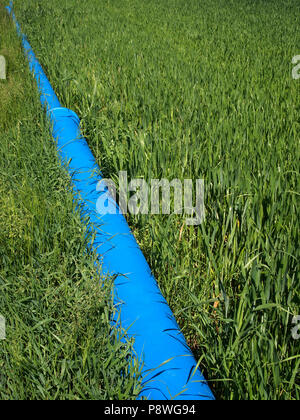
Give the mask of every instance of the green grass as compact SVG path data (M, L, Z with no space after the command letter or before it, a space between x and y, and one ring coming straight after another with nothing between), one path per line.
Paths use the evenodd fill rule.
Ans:
M122 344L119 339L125 333L111 328L110 319L114 310L111 300L112 285L110 279L100 288L99 275L95 267L96 256L87 248L88 239L74 201L69 180L64 170L60 168L57 158L55 145L51 137L49 127L40 104L35 83L30 74L14 29L3 7L5 2L0 0L0 55L4 55L8 64L8 79L0 83L0 129L1 133L0 150L0 314L6 318L6 341L0 341L0 399L135 399L140 389L139 367L129 367L133 362L131 344L124 339Z
M175 314L218 399L299 399L299 342L291 338L291 318L299 313L299 171L300 83L292 79L292 57L300 53L300 5L291 0L84 0L53 0L49 2L30 0L16 0L16 13L63 105L74 109L80 116L84 133L105 175L115 178L120 170L126 170L131 178L142 177L148 182L154 178L205 178L206 222L198 228L185 226L183 219L177 216L130 216L129 220L162 290Z

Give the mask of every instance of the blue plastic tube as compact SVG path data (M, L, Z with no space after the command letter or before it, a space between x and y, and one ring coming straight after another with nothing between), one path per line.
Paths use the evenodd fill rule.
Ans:
M13 12L12 3L7 8L15 23L32 71L37 81L41 102L46 109L53 128L53 136L57 143L58 151L62 164L68 163L67 168L84 213L97 228L93 246L98 254L103 274L116 276L114 293L120 308L120 322L129 335L135 337L134 348L136 355L144 361L143 373L144 385L140 396L153 400L213 400L214 396L201 373L168 305L161 293L148 265L123 215L116 210L116 214L99 215L96 208L101 192L97 192L97 185L101 178L101 172L86 141L81 134L79 117L72 111L62 107L26 38L23 34Z

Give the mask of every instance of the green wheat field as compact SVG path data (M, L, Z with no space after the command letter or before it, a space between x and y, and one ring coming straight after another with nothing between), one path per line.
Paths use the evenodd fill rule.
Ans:
M300 3L295 0L78 0L15 0L15 13L63 106L73 109L80 116L83 132L105 176L117 180L119 171L127 171L130 178L157 179L205 179L206 221L199 226L187 226L179 215L128 215L127 220L217 400L298 400L300 396L300 341L292 337L292 318L300 314L299 269L299 235L300 81L292 78L292 58L300 53ZM114 308L111 299L112 283L108 280L100 288L95 267L95 255L86 248L88 239L72 196L70 182L64 169L60 168L48 124L40 104L35 83L30 73L14 28L4 8L7 2L0 0L0 54L8 60L8 79L0 82L0 313L7 318L7 339L0 342L0 399L135 399L141 388L140 363L132 355L132 342L120 338L125 332L112 330L109 321Z

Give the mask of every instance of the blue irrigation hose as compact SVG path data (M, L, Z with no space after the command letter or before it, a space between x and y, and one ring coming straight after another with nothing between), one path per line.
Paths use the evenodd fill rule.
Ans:
M41 102L46 109L53 128L53 136L56 141L60 158L63 165L67 162L67 168L84 213L97 228L93 245L99 257L103 275L116 276L114 292L120 307L121 326L134 338L134 351L144 361L143 376L143 389L140 396L153 400L213 400L214 396L198 367L194 357L186 342L166 301L162 295L147 263L124 217L118 210L116 203L116 214L99 215L96 209L97 202L102 193L97 191L96 187L101 177L101 172L89 147L80 130L80 120L74 112L62 107L31 47L26 38L22 33L13 11L12 1L7 8L14 21L32 72L37 80Z

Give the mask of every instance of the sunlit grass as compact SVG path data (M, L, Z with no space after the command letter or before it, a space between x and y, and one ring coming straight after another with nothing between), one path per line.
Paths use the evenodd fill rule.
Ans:
M291 78L291 58L300 52L300 5L291 0L201 0L126 0L39 1L16 1L16 12L62 103L76 111L82 120L82 128L105 175L115 178L120 170L126 170L131 178L144 177L147 182L152 178L205 178L207 221L199 228L186 227L180 217L130 217L129 221L165 295L218 398L229 399L299 399L299 343L291 338L291 318L299 312L299 173L300 83Z
M0 83L0 128L1 132L0 151L0 314L6 318L6 341L0 340L0 399L135 399L140 390L139 365L131 366L134 360L131 346L122 332L112 329L110 319L114 310L111 300L112 283L107 279L101 288L99 274L95 267L96 256L87 249L88 238L75 203L67 175L59 166L54 143L38 97L35 83L31 77L13 26L3 7L4 1L0 0L0 54L4 55L8 64L8 79Z

